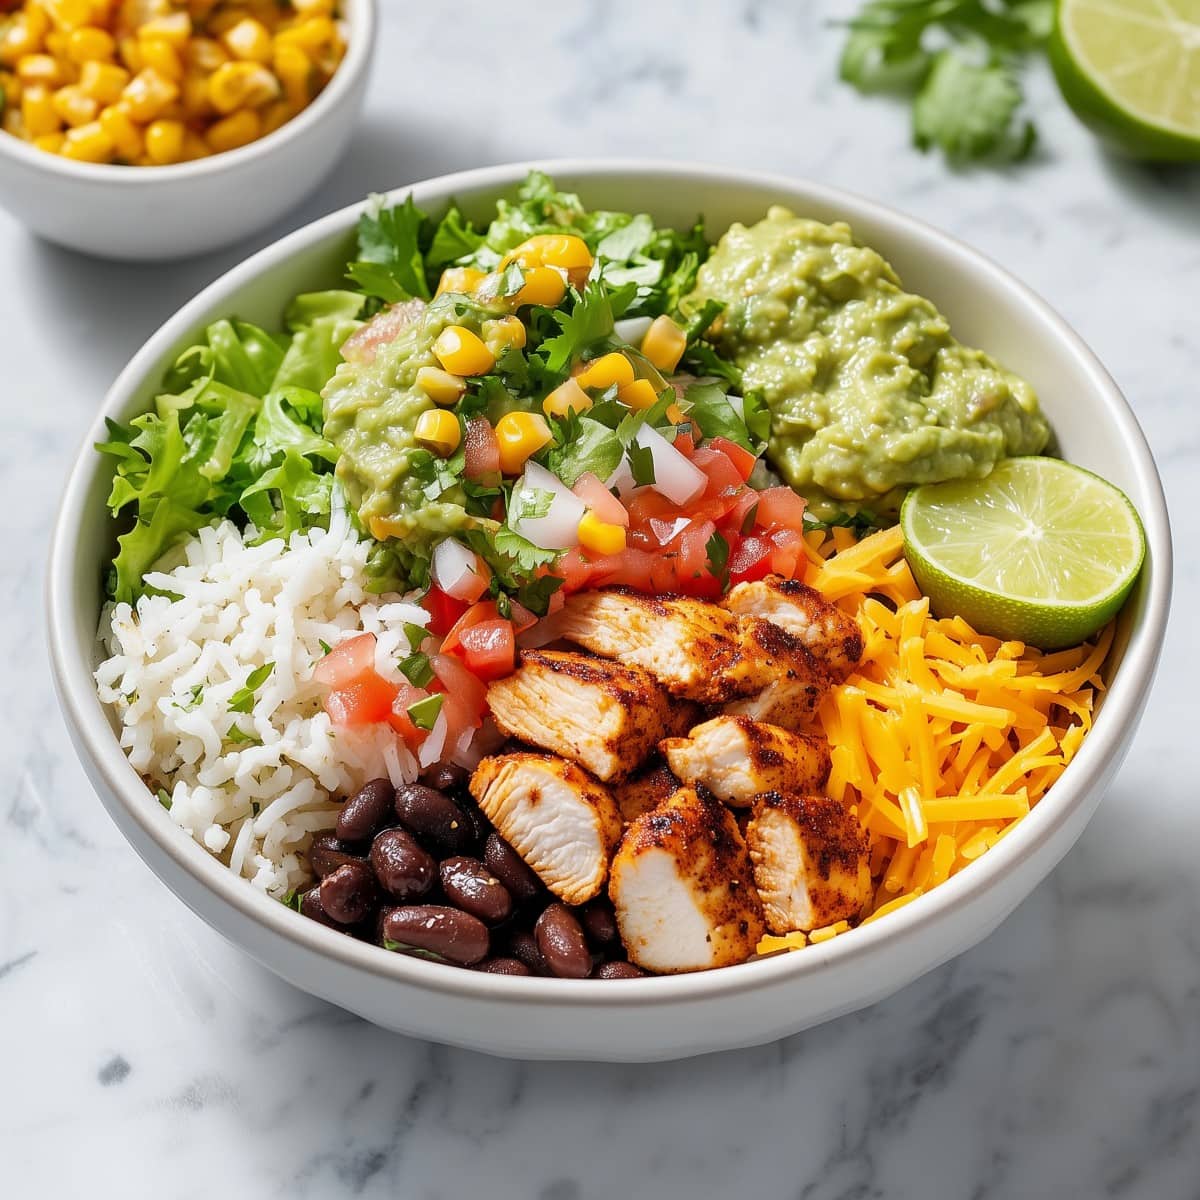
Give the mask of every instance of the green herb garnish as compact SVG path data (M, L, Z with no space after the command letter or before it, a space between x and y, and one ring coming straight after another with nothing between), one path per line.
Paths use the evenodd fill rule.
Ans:
M428 655L420 652L416 652L403 659L398 665L399 670L415 687L424 688L434 679L434 670Z
M441 692L424 698L409 705L406 711L415 726L420 729L427 731L432 731L442 707L444 696Z
M263 685L273 672L275 664L271 662L267 662L254 670L249 674L243 687L236 691L227 704L228 711L235 713L249 713L253 706L257 689Z

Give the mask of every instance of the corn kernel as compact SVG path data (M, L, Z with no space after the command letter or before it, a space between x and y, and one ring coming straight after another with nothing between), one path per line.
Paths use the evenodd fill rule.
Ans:
M70 85L58 89L52 96L55 111L65 124L74 127L95 123L99 107L97 101L84 93L78 85Z
M166 165L180 161L183 155L185 127L180 121L160 119L151 123L145 130L145 154L156 165Z
M434 409L422 413L418 418L414 428L414 437L418 444L442 457L448 457L458 449L462 439L462 431L457 417L446 409Z
M570 412L581 413L591 407L593 402L575 379L567 379L547 395L543 401L543 411L548 416L562 419Z
M129 73L124 68L112 63L93 61L84 64L80 75L79 86L81 91L102 105L117 103L130 79Z
M135 74L141 71L143 67L140 45L135 36L125 36L118 39L118 57L120 61L131 73Z
M510 251L501 262L503 267L514 261L527 268L541 266L556 267L566 272L569 281L577 287L581 285L590 271L593 261L591 253L585 242L575 235L556 234L534 235Z
M50 88L55 88L68 82L64 74L62 66L56 58L47 54L30 54L21 58L16 67L17 77L24 86L44 86ZM9 101L13 100L13 96L6 96Z
M486 276L483 272L469 267L449 267L444 270L441 276L437 287L436 294L448 292L456 294L470 295Z
M0 127L4 132L27 141L28 136L26 131L22 114L19 109L7 106L0 116Z
M190 14L183 12L172 12L152 18L141 23L137 31L139 38L150 39L161 39L170 43L176 50L183 51L188 45L192 32L192 20Z
M581 387L589 389L603 390L615 385L620 388L632 383L634 379L633 365L625 355L619 352L611 352L588 362L575 378Z
M36 137L54 134L60 131L63 122L54 104L53 94L45 87L27 87L23 92L19 109L26 135L30 137Z
M503 415L496 424L495 431L499 447L500 466L503 473L511 475L521 473L528 459L552 440L550 429L544 418L539 414L517 411Z
M152 68L165 77L177 82L183 79L184 67L180 54L172 44L164 39L156 38L154 39L140 39L139 43L141 54L143 69Z
M44 7L55 24L61 29L69 31L88 24L92 17L92 6L90 0L42 0Z
M304 105L311 99L313 92L313 63L301 47L294 44L283 43L275 47L273 54L273 69L280 81L289 100L296 105Z
M297 13L304 17L323 16L333 16L335 0L293 0L293 7Z
M186 118L193 122L213 116L214 111L210 98L207 74L189 68L180 84L180 103Z
M521 349L526 345L527 333L524 325L516 316L507 316L502 318L484 321L482 327L483 338L488 347L497 358L505 351L511 348Z
M558 305L566 294L567 282L563 274L551 267L535 266L524 271L524 284L512 299L517 306L533 304L554 307Z
M96 163L105 163L111 160L115 147L111 139L97 120L71 129L66 133L60 153L65 157L81 161Z
M436 404L447 407L454 406L466 390L466 384L462 378L435 367L425 366L418 370L415 379L416 385Z
M262 23L249 17L240 21L224 33L221 40L224 46L236 59L264 64L271 62L273 50L271 35Z
M61 62L68 61L69 33L56 29L51 29L43 39L46 52L51 54Z
M229 62L218 68L211 76L209 82L210 100L218 112L227 114L241 108L254 108L267 104L280 96L280 86L274 75L260 64L248 62Z
M5 104L14 106L19 105L23 89L23 85L18 76L7 71L0 70L0 90L3 94Z
M74 62L81 65L90 61L110 61L115 53L116 46L112 35L102 29L91 26L83 26L72 30L68 35L67 46L67 55Z
M302 106L295 106L285 99L279 99L262 110L263 121L262 126L263 136L273 132L281 127L294 117Z
M210 16L206 23L207 30L212 34L219 37L239 22L250 15L248 8L244 5L225 4L215 6L218 10Z
M198 37L190 40L183 50L186 65L200 72L210 73L230 60L230 56L221 44L213 38Z
M104 108L100 113L98 119L102 127L113 142L116 156L126 162L131 163L138 159L144 152L143 136L140 127L132 120L126 107L119 103Z
M652 322L642 341L641 350L645 356L657 369L665 374L672 374L677 367L687 344L686 333L667 315L661 315Z
M165 77L152 68L148 67L139 72L123 90L122 95L132 119L141 123L148 123L160 116L163 110L177 99L180 89L172 79Z
M486 374L495 364L495 357L477 334L463 326L451 325L442 330L433 344L433 353L444 368L454 374L468 377Z
M685 423L688 417L678 403L671 402L665 410L664 414L666 418L671 424L678 425Z
M17 13L3 28L3 34L0 38L0 64L11 67L15 67L23 56L36 53L41 49L46 30L43 14L39 8L29 11Z
M50 153L59 153L65 140L64 133L56 132L39 136L32 138L32 144L37 148Z
M208 145L200 135L191 130L185 132L183 155L183 161L193 161L210 156L212 152Z
M626 530L622 526L601 521L592 511L588 510L581 519L578 529L578 535L581 547L587 551L600 555L608 555L620 553L626 548Z
M207 130L206 139L212 150L216 152L223 152L235 149L245 145L261 136L262 122L259 113L253 109L242 109L216 122Z
M276 40L282 43L291 43L311 52L322 48L332 43L336 37L336 28L332 19L327 16L316 16L304 20L287 29L281 29L276 35Z
M658 400L658 394L651 383L644 379L638 379L618 389L618 400L632 409L641 410L651 408Z

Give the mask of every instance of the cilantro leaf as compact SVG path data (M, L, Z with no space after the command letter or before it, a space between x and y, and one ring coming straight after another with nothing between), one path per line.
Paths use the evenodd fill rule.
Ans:
M349 275L367 291L390 303L413 297L430 299L421 239L427 219L425 213L416 206L410 193L402 204L384 207L380 197L373 197L374 204L360 219L357 230L358 242L358 261L349 268ZM374 264L383 270L358 269L362 264Z
M492 537L492 545L497 555L508 561L518 574L525 576L531 575L538 567L553 563L560 552L542 548L522 537L506 526L501 526Z
M398 668L408 681L416 687L424 688L434 679L434 671L428 655L420 652L414 652L398 663Z
M544 518L548 515L554 500L554 493L548 490L535 488L525 488L520 490L521 501L520 516L521 520L532 520Z
M428 271L438 270L451 263L474 254L483 243L484 235L475 230L469 220L465 219L456 205L452 205L437 226L425 256L425 264Z
M719 582L723 592L728 581L728 561L730 553L730 545L719 532L713 532L706 544L706 552L708 567L712 574Z
M244 732L237 724L233 724L225 736L225 740L234 744L257 745L262 745L261 739L255 735Z
M170 811L173 803L171 796L165 789L160 787L156 793L156 797L159 803L165 810Z
M766 443L770 435L771 425L771 413L762 390L749 388L743 395L743 417L748 430L754 439L761 443Z
M516 593L516 600L536 616L544 616L548 612L551 597L563 586L564 580L557 576L546 574L521 586Z
M441 711L445 695L441 693L435 693L409 705L406 710L412 722L417 728L428 731L432 730Z
M622 315L637 291L635 285L628 284L610 291L600 282L593 280L577 298L570 313L555 309L551 315L561 330L558 335L544 339L537 351L550 373L562 373L576 359L582 357L585 351L612 336L615 318Z
M238 689L230 699L227 705L227 711L234 713L249 713L253 706L257 690L265 683L272 673L275 666L274 662L268 662L250 672L242 688Z
M607 480L620 464L622 455L622 443L613 430L591 417L572 413L570 422L556 422L556 444L545 454L545 466L567 486L572 487L582 474L590 471L602 481Z
M705 438L724 437L752 452L757 450L744 419L737 411L720 385L696 383L686 389L685 398L691 406L688 411L689 419L695 423Z
M324 655L328 655L332 650L332 646L323 639L317 639Z
M430 635L429 630L422 626L412 622L404 622L402 629L412 651L418 651L425 641Z
M632 441L626 448L626 453L634 483L638 486L644 486L653 485L656 481L652 452L649 447L643 447Z

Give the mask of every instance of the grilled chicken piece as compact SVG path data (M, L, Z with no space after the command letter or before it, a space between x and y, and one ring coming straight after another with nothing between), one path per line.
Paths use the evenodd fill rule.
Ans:
M653 597L619 589L575 593L569 597L557 619L561 636L597 654L646 669L675 695L706 703L716 703L758 690L754 682L741 684L739 691L731 680L743 659L742 640L737 618L716 605L685 597Z
M656 758L657 765L612 788L612 793L626 826L645 813L656 807L671 796L680 786L679 781L663 763Z
M600 894L607 876L610 856L621 834L621 817L610 794L583 770L562 758L531 753L514 753L483 760L470 780L470 792L503 838L515 849L554 894L568 904L580 904Z
M752 617L740 619L745 663L750 664L763 689L755 695L735 700L723 706L726 713L740 715L795 731L810 723L815 712L831 685L831 678L801 641L770 621Z
M854 618L826 600L814 589L800 582L771 575L762 580L742 583L733 588L723 602L725 608L739 616L763 618L775 624L802 641L818 661L828 669L836 682L844 681L864 652L861 631Z
M609 891L621 936L632 963L659 974L695 971L738 963L753 954L765 928L747 849L731 813L711 796L683 787L654 809L638 817L627 830L613 861Z
M530 650L521 652L519 668L512 674L492 683L488 689L488 702L497 725L512 737L577 761L603 782L631 775L665 735L676 726L670 696L646 671L620 663L564 651Z
M871 896L868 841L856 818L836 801L820 795L768 793L757 798L745 836L769 930L778 935L796 930L809 931L858 914Z
M720 715L694 728L687 738L666 739L659 745L673 773L688 785L702 784L719 798L734 806L748 806L757 794L772 791L814 792L824 785L831 767L828 745L822 738L792 732L742 716Z

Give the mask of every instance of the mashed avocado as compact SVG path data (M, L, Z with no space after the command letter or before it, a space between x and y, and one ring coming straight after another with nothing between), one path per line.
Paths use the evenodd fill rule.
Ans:
M1051 433L1031 387L980 351L959 344L932 302L904 291L890 265L874 250L856 244L847 224L824 225L775 206L754 226L731 225L699 273L693 302L714 298L726 304L717 347L742 368L744 387L762 390L773 417L767 455L787 482L806 497L817 517L866 508L880 516L895 516L907 486L946 479L984 477L1002 457L1042 452Z
M397 538L418 555L444 536L475 524L463 506L465 497L454 486L432 501L427 493L428 482L413 474L414 454L419 452L412 433L419 415L435 406L414 381L421 367L438 367L431 348L439 333L449 324L461 324L478 331L480 322L464 311L461 297L445 297L433 302L392 341L381 344L371 362L342 362L325 389L325 435L339 451L336 474L363 524L375 539Z

